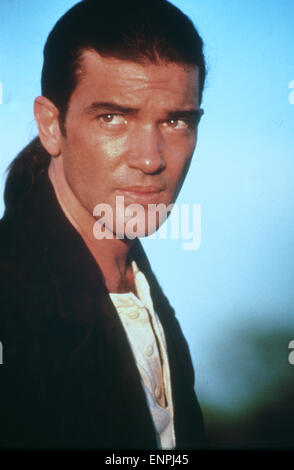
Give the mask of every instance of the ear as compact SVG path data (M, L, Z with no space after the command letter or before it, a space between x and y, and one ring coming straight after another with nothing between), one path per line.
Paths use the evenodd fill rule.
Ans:
M35 119L37 123L39 134L40 139L42 144L47 151L51 156L56 156L60 155L61 151L61 141L62 135L60 130L59 121L59 112L55 105L48 99L44 96L40 96L35 99L34 106L34 113Z

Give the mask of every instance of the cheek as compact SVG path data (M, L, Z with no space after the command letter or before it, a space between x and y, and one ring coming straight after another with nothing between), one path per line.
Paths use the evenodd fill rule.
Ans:
M85 132L72 130L64 145L63 150L64 159L69 170L74 171L79 174L88 174L90 179L98 174L101 180L107 172L111 174L121 160L121 156L126 150L128 143L125 137L118 138L111 136L100 135L97 130L90 129Z
M79 153L81 158L87 161L90 161L94 172L98 170L100 174L107 171L112 172L114 170L121 160L122 156L126 151L128 144L126 136L100 135L98 131L96 133L92 131L81 136L77 139L75 146Z
M167 141L166 153L169 158L169 164L172 169L179 174L181 173L183 168L187 165L187 162L190 162L194 152L196 144L197 138L196 132L191 132L190 135L181 135L175 136Z
M192 159L195 146L194 140L178 146L174 146L172 154L170 156L167 167L167 178L169 189L169 199L175 200L183 184L189 169Z
M93 143L92 147L97 154L101 158L105 161L110 163L115 161L124 153L127 148L127 139L125 136L120 138L108 137L103 136L102 138L97 139L93 139Z
M186 175L190 166L193 154L193 150L191 149L190 148L189 153L184 154L183 152L180 152L174 155L172 159L170 159L168 167L168 172L174 184L177 185L182 182Z

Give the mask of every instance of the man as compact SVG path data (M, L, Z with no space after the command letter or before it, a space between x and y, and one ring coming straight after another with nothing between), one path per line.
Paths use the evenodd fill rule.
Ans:
M34 110L40 135L12 162L5 189L6 210L1 223L1 300L0 339L3 346L3 364L0 368L1 379L0 406L0 443L3 447L130 449L191 449L205 446L202 416L194 391L194 375L189 352L173 311L155 279L138 238L154 232L163 221L161 216L150 219L148 212L150 205L168 205L175 201L188 170L196 142L205 72L202 41L189 19L166 0L117 1L103 2L86 0L77 4L59 20L50 34L45 46L41 96L35 99ZM132 204L143 209L136 218L136 237L129 236L128 227L134 215L116 207L118 198L123 198L126 208ZM95 208L101 204L112 209L113 224L107 222Z

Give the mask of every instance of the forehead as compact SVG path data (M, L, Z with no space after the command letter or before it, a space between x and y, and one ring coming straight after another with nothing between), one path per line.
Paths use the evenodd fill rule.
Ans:
M83 52L78 73L78 83L72 95L72 99L82 101L86 104L93 100L109 100L109 97L127 100L130 105L138 105L142 101L156 97L157 102L162 101L171 106L194 106L198 105L198 67L170 62L159 62L155 64L148 61L144 62L135 62L119 59L112 57L102 57L95 51L90 50Z

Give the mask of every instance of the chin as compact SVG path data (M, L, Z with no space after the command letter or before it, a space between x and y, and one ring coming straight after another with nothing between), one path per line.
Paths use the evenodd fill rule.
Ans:
M150 235L156 231L158 227L158 225L149 221L147 215L144 214L143 216L129 217L125 217L124 222L124 227L123 234L125 238L132 240L136 238L141 238ZM116 236L122 235L122 232L116 232Z
M149 236L156 232L160 226L166 221L166 213L162 213L160 214L155 211L150 211L142 207L132 204L132 207L126 209L125 213L121 212L116 212L115 217L111 217L109 218L103 217L95 223L94 235L96 239L111 238L132 240Z
M147 210L141 211L136 211L130 215L125 213L124 217L118 217L116 225L114 228L115 236L117 238L125 238L131 240L137 238L141 238L146 237L156 232L159 227L165 220L160 220L160 217L156 216L151 216L150 218L150 214Z

